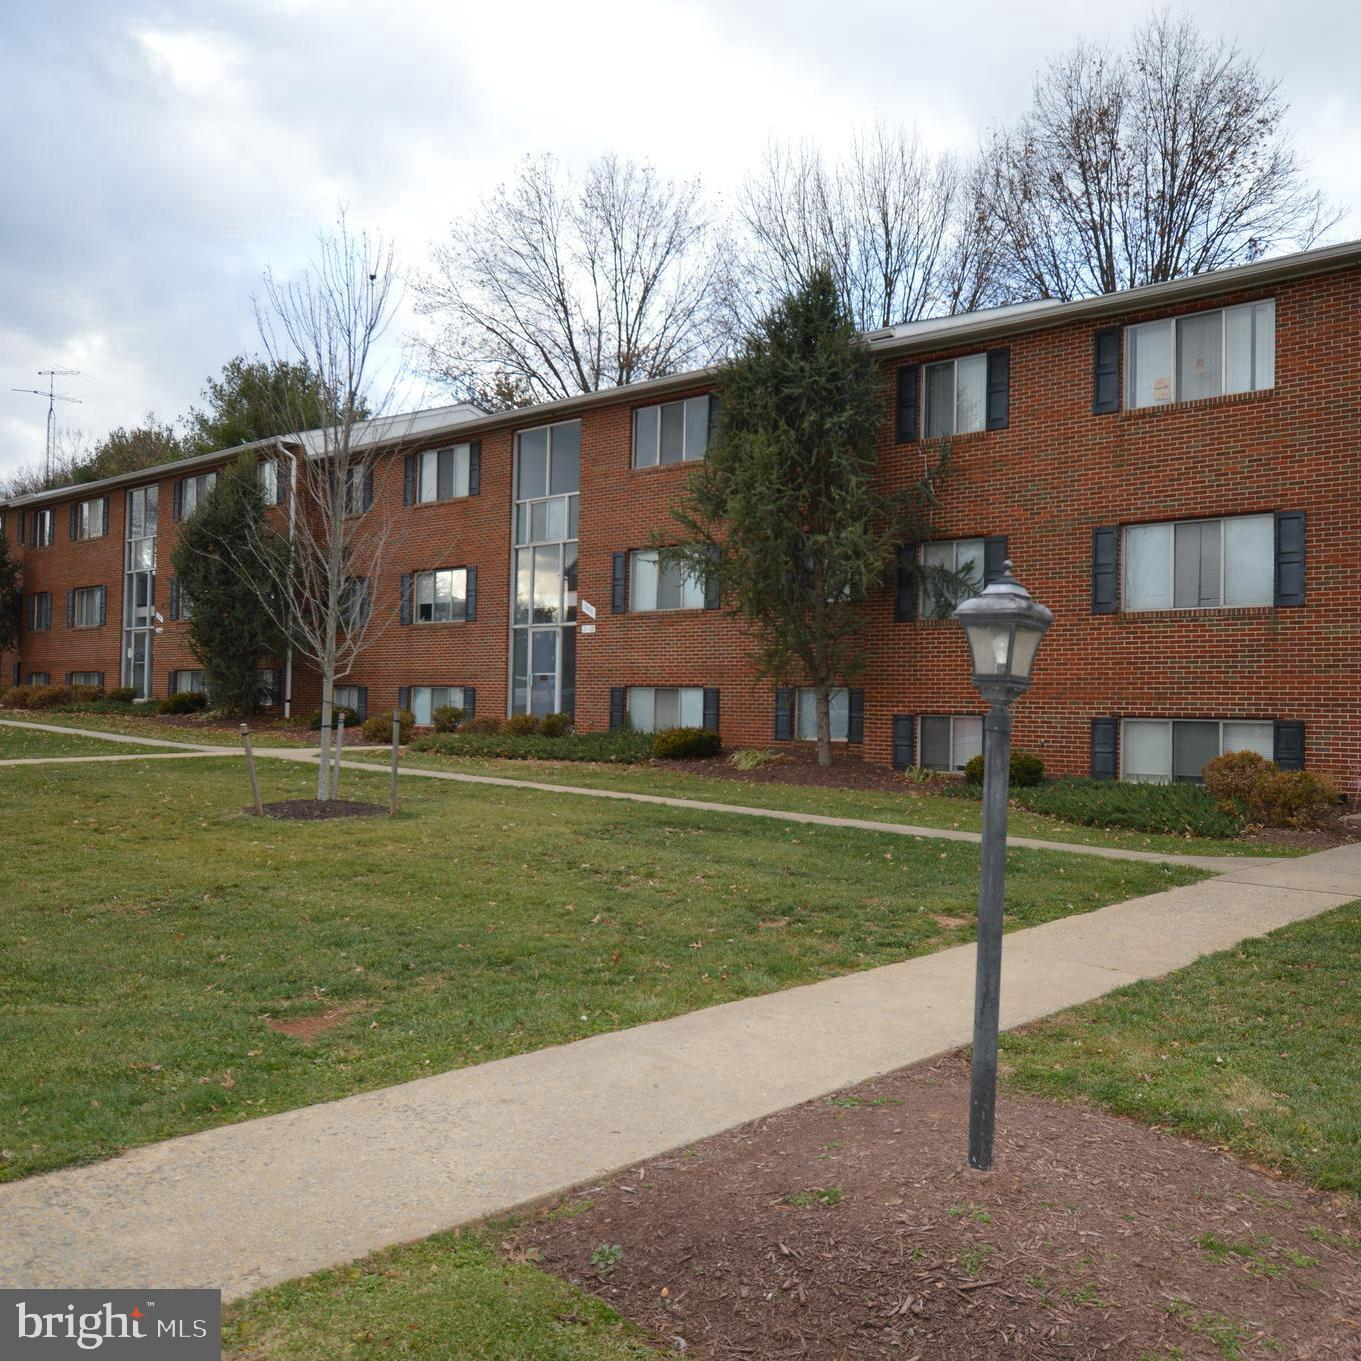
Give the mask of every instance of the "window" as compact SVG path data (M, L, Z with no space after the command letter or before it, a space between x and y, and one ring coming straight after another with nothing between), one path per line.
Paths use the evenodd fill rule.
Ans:
M178 670L171 673L170 680L170 693L188 693L205 694L204 675L203 670Z
M70 620L71 626L77 628L97 627L103 624L105 615L105 587L93 587L77 588L72 593Z
M636 409L634 413L634 442L633 465L639 467L674 464L702 459L706 456L713 398L707 395Z
M215 471L183 479L181 487L180 519L188 519L215 487L217 475Z
M980 716L922 716L921 721L920 762L925 768L955 772L962 771L967 761L983 752L983 720Z
M1201 782L1204 764L1227 751L1255 751L1269 760L1274 758L1274 727L1270 721L1207 720L1125 720L1122 724L1122 779L1138 782Z
M107 500L101 497L79 502L72 506L71 515L71 537L76 540L86 540L101 537L107 532Z
M54 512L50 507L30 512L28 542L29 548L39 548L50 546L53 541Z
M443 569L413 574L414 620L419 623L461 621L466 618L467 595L467 569Z
M815 691L811 688L799 688L796 693L795 738L801 741L815 741L817 737L817 725ZM849 691L843 687L829 690L829 720L831 741L847 742L849 729Z
M1274 600L1275 519L1270 514L1209 520L1126 526L1124 533L1123 609L1131 611L1270 605Z
M29 595L26 616L27 628L32 632L44 631L51 628L51 592L42 592Z
M417 503L426 503L470 496L471 445L466 442L449 448L425 452L415 456L415 499Z
M333 707L342 707L350 710L362 717L364 707L362 701L361 687L350 685L345 686L337 685L333 687Z
M192 602L189 591L184 588L182 581L179 577L172 577L170 583L169 618L175 621L186 621L192 619Z
M927 438L946 436L984 430L986 426L987 354L978 354L925 366L925 434Z
M410 690L410 709L418 726L429 726L433 724L433 712L442 707L465 708L463 687L437 686L412 686Z
M661 563L657 550L636 550L631 555L630 604L635 611L653 611L687 609L702 609L705 604L705 584L703 578L684 574L681 565L675 562Z
M370 508L372 501L372 473L361 462L347 467L345 475L344 498L344 515L354 516L362 513Z
M371 607L368 578L348 578L342 590L340 608L342 628L352 632L362 628L368 621Z
M984 567L984 539L979 538L929 542L921 546L921 563L924 570L921 591L920 615L924 618L944 618L949 616L959 601L970 593L958 594L952 589L950 581L939 579L946 573L965 578L978 590L982 590Z
M1260 302L1126 327L1126 406L1136 408L1272 388L1274 384L1275 324L1274 301Z
M256 671L258 694L258 702L265 707L272 707L277 706L281 703L280 673L277 668L260 668Z
M96 671L74 671L67 674L67 684L74 686L85 686L95 688L103 688L103 673Z
M278 460L266 459L257 464L258 485L263 503L267 506L277 506L280 502L280 491L281 487L280 468Z
M702 687L629 687L627 694L628 719L631 729L640 732L656 732L677 727L703 728L704 724L704 692Z
M30 686L46 686L50 683L49 678L49 673L43 672L29 672L24 683Z

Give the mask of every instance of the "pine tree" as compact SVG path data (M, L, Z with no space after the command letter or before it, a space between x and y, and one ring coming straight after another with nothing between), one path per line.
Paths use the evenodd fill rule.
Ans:
M0 652L17 648L20 637L21 600L21 569L18 560L11 555L6 535L0 530Z
M884 581L895 559L895 547L920 535L945 458L917 484L898 492L884 490L876 465L875 440L884 419L884 376L854 326L829 270L823 269L783 300L745 337L739 354L719 372L719 420L705 457L674 514L689 543L665 554L692 574L715 573L725 608L746 624L760 673L774 681L812 687L816 702L818 762L831 762L829 692L862 671L867 594Z
M223 546L251 541L266 542L274 538L266 522L255 457L246 454L219 476L215 488L183 526L172 559L178 585L181 612L189 613L189 648L203 668L205 686L218 710L246 717L258 709L261 696L258 671L263 661L278 656L283 640L255 586L244 580L238 564ZM280 554L284 551L282 540L276 540Z

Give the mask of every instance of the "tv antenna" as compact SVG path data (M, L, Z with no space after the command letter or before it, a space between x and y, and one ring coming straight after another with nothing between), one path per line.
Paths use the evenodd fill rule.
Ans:
M59 376L63 378L81 376L81 372L71 368L56 367L38 371L39 375L48 377L49 383L47 390L12 388L15 392L48 397L44 473L44 482L50 482L55 451L56 435L55 402L60 401L79 405L82 400L72 396L55 392L55 378Z

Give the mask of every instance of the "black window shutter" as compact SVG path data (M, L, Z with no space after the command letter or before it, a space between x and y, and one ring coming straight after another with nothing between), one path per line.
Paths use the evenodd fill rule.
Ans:
M480 441L474 439L469 446L469 462L468 495L473 496L480 494Z
M398 709L409 711L410 705L410 687L400 687L398 691Z
M720 582L716 572L711 572L705 574L704 590L704 609L709 610L718 610L721 606L721 597ZM711 548L710 558L716 562L719 556L718 548Z
M986 536L984 543L984 568L983 577L985 585L1000 580L1003 576L1008 555L1008 541L1005 535Z
M1115 718L1098 718L1091 721L1091 778L1113 780L1117 775L1117 742L1118 724Z
M67 591L66 595L67 601L67 627L74 627L75 619L75 591L72 589Z
M110 498L106 495L101 500L101 535L108 534L109 524Z
M1304 769L1305 755L1305 724L1301 722L1275 722L1273 737L1273 758L1279 769L1289 771Z
M374 477L372 468L365 471L363 494L363 508L366 512L372 508L373 502Z
M610 694L609 725L611 731L625 728L626 692L623 687L611 687Z
M862 688L854 687L848 690L848 718L847 741L851 743L863 743L864 711L864 692Z
M794 734L794 689L780 686L775 692L774 717L774 741L792 741Z
M78 503L72 503L69 509L69 538L73 541L77 540L78 536L78 520L79 508Z
M986 430L1006 429L1009 422L1009 348L1000 348L987 352Z
M409 453L405 455L404 466L404 481L403 504L409 506L415 502L416 494L416 455Z
M906 622L917 619L918 592L914 569L916 558L916 544L900 545L896 550L895 567L894 618L896 622Z
M477 567L467 567L466 572L466 605L465 620L470 621L476 620L477 592Z
M719 732L719 690L715 688L704 688L703 693L703 727L710 731Z
M182 479L174 481L172 499L172 521L180 522L182 514L184 484Z
M465 720L471 720L475 715L475 710L476 696L475 687L463 687L463 707L465 714Z
M409 625L412 621L412 574L402 574L400 582L400 602L399 621L401 625Z
M356 711L358 718L361 722L367 718L367 687L363 686L356 686L357 700Z
M1095 330L1093 340L1093 414L1109 414L1118 412L1120 405L1119 375L1121 331L1119 327L1109 327Z
M1118 527L1099 527L1092 530L1092 614L1112 614L1117 612L1119 603L1118 582Z
M910 715L894 715L892 719L892 765L895 770L905 770L915 766L915 717Z
M1305 515L1303 511L1277 512L1275 518L1275 553L1274 604L1278 607L1302 606L1305 602L1304 549Z
M918 397L920 366L916 364L907 364L897 370L896 409L896 430L897 442L904 443L914 442L918 435Z
M99 623L102 627L106 622L107 588L101 585L99 595Z
M614 552L612 556L612 613L626 612L628 608L628 554L624 552Z

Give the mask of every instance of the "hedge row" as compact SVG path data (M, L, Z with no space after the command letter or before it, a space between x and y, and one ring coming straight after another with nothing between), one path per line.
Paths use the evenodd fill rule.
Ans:
M1146 784L1072 777L1012 790L1012 802L1032 812L1047 815L1080 825L1213 838L1233 838L1243 831L1244 820L1240 814L1223 809L1203 786L1188 783Z
M410 744L409 750L450 756L500 759L582 761L634 764L649 760L653 754L652 734L621 731L602 733L575 733L550 738L538 734L488 733L461 731L452 733L434 733L417 737Z

